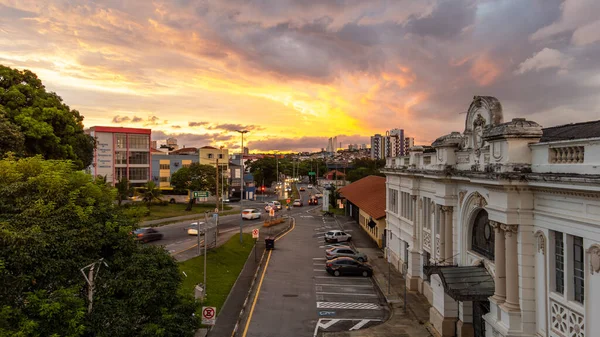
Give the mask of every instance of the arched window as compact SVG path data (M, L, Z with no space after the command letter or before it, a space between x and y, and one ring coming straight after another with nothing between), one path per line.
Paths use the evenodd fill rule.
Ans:
M472 228L471 239L471 249L476 252L491 260L494 260L494 243L495 237L493 228L489 225L488 214L486 210L480 210L477 214L474 221Z

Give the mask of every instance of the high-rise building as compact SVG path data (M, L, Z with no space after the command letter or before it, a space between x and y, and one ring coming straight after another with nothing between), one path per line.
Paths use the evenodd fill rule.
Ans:
M383 159L384 157L384 143L385 137L380 134L375 134L377 135L371 136L371 159Z
M151 165L150 153L151 135L151 129L115 127L95 126L86 131L96 140L97 144L92 165L89 169L90 173L94 176L101 176L106 177L106 181L114 185L117 182L123 178L127 178L130 183L134 186L140 186L145 184L150 179Z
M409 154L409 149L414 146L414 138L412 137L405 137L404 146L404 153L403 155L405 156Z
M154 141L151 141L151 148L157 149L158 145L156 140L152 140Z
M384 144L385 145L384 150L384 157L396 157L404 155L404 129L393 129L386 132Z

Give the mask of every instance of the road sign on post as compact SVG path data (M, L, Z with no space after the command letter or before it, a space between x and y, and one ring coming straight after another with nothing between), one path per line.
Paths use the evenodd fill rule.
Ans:
M192 194L193 198L208 198L209 196L209 191L193 191Z
M258 239L259 237L259 229L253 229L252 232L252 238L254 239Z
M307 173L309 174L307 175L311 176L315 176L316 175L315 172L311 171Z
M207 325L214 325L216 320L216 307L202 307L202 324Z

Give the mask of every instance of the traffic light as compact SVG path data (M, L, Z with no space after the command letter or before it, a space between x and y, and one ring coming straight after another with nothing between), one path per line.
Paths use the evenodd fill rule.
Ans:
M266 191L265 190L265 186L262 186L261 189L262 192Z

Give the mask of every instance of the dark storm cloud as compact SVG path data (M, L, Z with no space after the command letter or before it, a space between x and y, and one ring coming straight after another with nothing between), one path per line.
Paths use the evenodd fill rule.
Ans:
M474 23L476 11L475 0L445 0L438 3L431 15L421 18L412 19L407 23L406 28L408 32L424 36L430 36L442 39L451 39L460 34L467 27Z
M138 123L143 121L143 118L136 116L135 115L132 119L133 124L134 123Z
M121 116L117 115L113 117L112 122L113 123L118 123L116 124L125 123L131 121L130 117L125 116Z
M230 139L227 135L215 134L210 134L206 133L202 134L184 133L167 133L163 131L155 130L157 131L152 130L152 140L158 141L159 143L164 141L168 138L173 138L177 139L177 143L181 146L185 145L187 147L200 147L204 146L211 145L218 141L226 141Z

